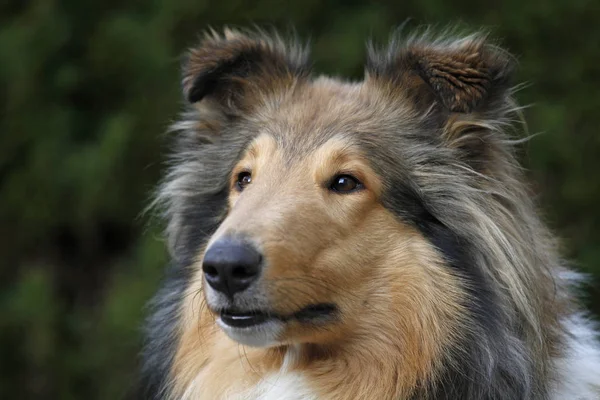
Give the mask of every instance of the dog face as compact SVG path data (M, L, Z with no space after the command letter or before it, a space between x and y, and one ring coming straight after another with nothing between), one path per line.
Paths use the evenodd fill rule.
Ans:
M358 320L366 321L379 310L400 309L407 325L422 326L428 317L436 326L431 330L445 330L466 302L459 277L443 265L447 261L440 250L452 235L435 236L442 224L433 216L414 176L424 171L423 163L438 162L427 148L443 147L440 132L447 128L452 113L454 126L475 128L455 115L492 101L495 88L505 80L502 58L486 53L480 42L469 41L440 49L412 47L392 56L370 58L369 74L363 83L350 84L330 79L309 79L301 51L272 39L249 37L228 31L223 39L216 35L191 52L184 74L184 93L195 105L201 126L216 133L213 142L232 136L238 139L223 180L226 205L215 232L195 258L196 279L192 291L203 285L206 304L220 326L234 341L254 346L273 346L292 343L316 343L350 335ZM453 255L461 250L449 249Z
M468 307L473 300L468 288L481 282L481 271L455 268L464 261L464 242L443 222L443 206L435 202L450 197L443 190L461 177L447 175L447 168L460 163L483 172L494 170L491 146L481 146L486 130L472 111L491 114L502 92L497 88L505 82L504 60L475 39L448 46L421 47L417 44L383 56L371 54L366 80L355 84L327 78L310 79L303 52L273 39L227 32L225 37L212 36L190 53L184 72L184 93L194 106L182 127L188 133L178 165L169 178L172 206L178 212L170 219L175 254L185 254L193 272L184 303L184 319L191 332L199 319L198 310L205 310L233 341L256 347L274 347L287 344L320 344L381 334L377 341L411 349L403 362L414 365L415 376L430 373L441 349L461 339L460 325L473 316ZM201 291L204 295L201 305L195 304Z
M207 304L222 329L237 342L254 346L271 346L293 343L319 343L349 336L358 319L369 320L371 314L395 307L403 308L405 316L417 316L423 308L416 301L438 291L451 279L443 269L439 269L440 258L417 230L405 223L382 205L383 182L361 144L384 128L388 118L373 118L373 111L365 112L368 102L377 101L369 96L370 89L359 85L345 85L322 79L252 123L256 133L231 171L228 186L228 209L226 217L212 236L200 261ZM450 314L459 307L453 299L444 305ZM456 296L457 289L449 289L449 297Z

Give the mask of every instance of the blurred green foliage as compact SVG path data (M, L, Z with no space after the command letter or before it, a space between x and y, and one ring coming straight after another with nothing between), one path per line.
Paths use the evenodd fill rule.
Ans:
M180 108L179 54L196 40L199 32L209 26L260 24L285 29L294 26L302 38L311 38L316 71L355 78L362 77L365 38L373 37L383 42L393 27L411 17L416 24L444 25L458 21L469 27L488 27L520 60L519 78L531 84L517 94L521 103L534 105L525 112L531 133L544 132L527 144L522 155L549 221L564 240L566 253L580 268L600 278L600 157L600 50L600 8L595 0L527 1L510 0L494 3L471 0L374 1L369 3L356 1L192 0L25 0L0 3L0 255L0 399L124 399L134 378L144 304L154 292L167 258L157 225L139 217L160 174L165 142L163 132ZM599 310L600 295L593 285L588 288L588 303Z

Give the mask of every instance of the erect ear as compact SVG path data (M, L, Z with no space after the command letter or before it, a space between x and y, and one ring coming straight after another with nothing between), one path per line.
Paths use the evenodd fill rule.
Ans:
M276 34L272 36L262 33L243 33L225 28L224 34L220 35L213 31L209 32L197 47L190 49L183 66L183 90L185 98L192 103L210 99L216 101L220 106L232 109L243 109L252 104L252 94L259 92L268 92L286 86L291 85L299 79L305 78L310 74L306 50L294 43L287 45Z
M509 88L513 67L510 56L500 49L488 43L485 36L478 34L458 39L431 39L426 35L419 37L413 37L403 41L397 38L393 40L387 50L379 52L370 47L367 68L368 78L387 84L389 90L398 92L414 103L414 106L423 110L429 110L433 106L452 113L461 113L484 112L495 106L495 102L503 97Z
M395 38L386 51L378 52L370 48L367 69L367 82L375 85L392 98L400 101L403 106L407 106L431 126L439 128L440 137L447 146L456 150L459 157L477 171L489 174L497 173L498 159L505 150L504 134L499 134L512 119L512 113L518 110L510 96L511 80L514 65L508 53L489 43L484 35L477 34L458 39L432 39L426 35L413 37L403 41Z

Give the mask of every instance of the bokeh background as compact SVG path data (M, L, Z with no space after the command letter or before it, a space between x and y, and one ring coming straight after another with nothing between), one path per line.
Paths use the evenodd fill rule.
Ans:
M0 399L125 399L134 380L145 304L157 287L167 257L158 222L141 214L160 175L168 141L164 130L180 111L179 57L183 50L197 41L198 33L207 27L262 25L288 29L293 26L301 37L312 41L316 72L359 78L363 75L364 43L369 36L384 41L393 27L410 18L408 25L461 23L466 28L488 27L520 60L519 79L530 84L518 93L519 102L533 106L525 111L530 133L543 133L522 147L521 156L548 222L563 239L565 253L578 268L593 275L590 283L582 293L584 302L598 313L600 306L600 80L600 4L595 0L507 0L495 3L478 0L349 1L203 0L11 0L0 2Z

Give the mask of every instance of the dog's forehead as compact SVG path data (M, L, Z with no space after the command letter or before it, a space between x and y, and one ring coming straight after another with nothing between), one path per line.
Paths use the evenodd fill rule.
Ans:
M399 106L395 105L383 96L367 87L364 82L350 83L330 78L319 78L309 84L297 87L285 97L274 99L266 111L261 112L260 130L274 137L281 147L296 155L313 151L335 138L351 139L361 135L376 137L388 131L390 126L398 126L410 120Z

